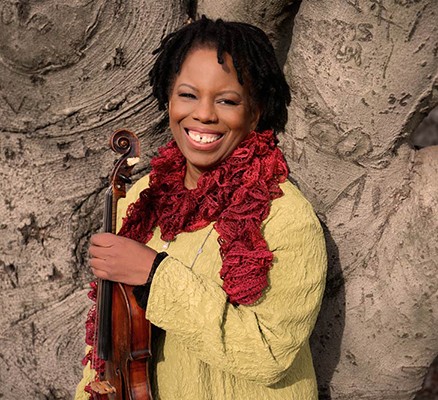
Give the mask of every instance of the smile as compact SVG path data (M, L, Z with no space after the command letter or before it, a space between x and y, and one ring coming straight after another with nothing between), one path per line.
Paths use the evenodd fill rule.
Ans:
M198 143L206 144L215 142L215 141L219 140L222 136L221 134L217 134L203 133L198 132L189 130L186 130L187 133L192 140Z

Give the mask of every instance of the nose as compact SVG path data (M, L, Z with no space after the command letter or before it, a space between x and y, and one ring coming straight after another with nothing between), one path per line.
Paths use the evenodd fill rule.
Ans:
M215 108L214 101L209 99L205 98L199 100L196 105L192 113L192 117L196 120L206 124L210 123L214 123L218 121L218 119Z

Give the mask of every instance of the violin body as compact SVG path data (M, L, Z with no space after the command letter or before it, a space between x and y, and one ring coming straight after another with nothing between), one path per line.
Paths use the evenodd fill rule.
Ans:
M93 392L93 400L152 400L149 376L149 361L151 357L151 323L145 319L145 311L139 307L133 294L133 286L98 279L97 306L97 351L99 358L105 361L105 371L90 385ZM137 138L132 132L125 130L118 130L112 136L110 141L111 149L123 155L116 164L111 176L111 183L106 195L104 217L104 231L116 233L117 207L118 200L126 195L126 183L130 182L130 176L133 165L137 162L139 153L139 143Z
M109 400L152 400L149 379L149 362L151 355L150 347L151 341L151 325L145 318L145 312L137 304L132 291L134 287L114 282L112 290L112 323L111 327L113 344L109 360L105 364L105 373L104 380L108 380L117 392L107 395Z

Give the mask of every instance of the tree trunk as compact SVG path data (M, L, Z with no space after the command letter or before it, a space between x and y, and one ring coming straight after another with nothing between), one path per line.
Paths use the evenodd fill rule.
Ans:
M427 112L437 104L437 58L438 34L436 24L438 3L434 1L319 1L303 2L295 21L293 43L286 63L295 99L291 109L289 131L293 136L286 144L288 159L294 178L315 207L326 228L329 253L331 261L326 296L313 344L322 398L351 399L411 399L420 388L427 370L437 353L438 337L436 328L437 250L438 217L435 211L438 205L438 147L429 147L417 152L408 145L409 136Z
M69 2L26 0L4 0L0 5L0 171L1 176L0 221L0 299L3 312L0 318L0 397L7 399L69 399L80 376L85 334L84 321L90 304L86 295L91 278L87 266L88 236L100 229L104 189L114 156L107 145L110 132L123 126L138 133L142 144L142 163L136 167L137 176L144 175L155 149L169 137L152 135L152 126L162 118L151 95L147 75L153 61L151 53L164 35L182 25L189 15L200 14L255 23L269 33L293 91L288 130L281 140L291 169L291 177L313 204L325 228L330 261L326 294L312 344L322 399L413 399L438 349L436 326L437 194L438 146L415 151L409 144L409 137L427 112L437 104L438 3L434 0L363 0L255 1L207 0L178 2L75 0Z

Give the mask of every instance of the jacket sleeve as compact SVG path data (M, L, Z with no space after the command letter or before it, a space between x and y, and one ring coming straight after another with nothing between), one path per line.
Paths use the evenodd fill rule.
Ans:
M326 258L325 243L321 227L310 206L294 188L296 204L291 204L280 198L264 225L264 236L274 256L274 262L269 274L270 284L264 295L254 306L234 306L227 302L227 297L221 286L205 276L196 274L179 260L169 256L159 265L153 280L145 316L154 324L173 335L198 358L214 367L235 375L267 385L275 384L283 377L303 345L307 342L316 320L324 289L326 269Z
M93 381L96 373L95 370L91 369L89 361L85 367L84 367L83 371L83 375L81 380L77 386L74 398L74 400L88 400L90 399L90 395L84 390L86 385ZM86 354L89 350L91 346L86 346Z

